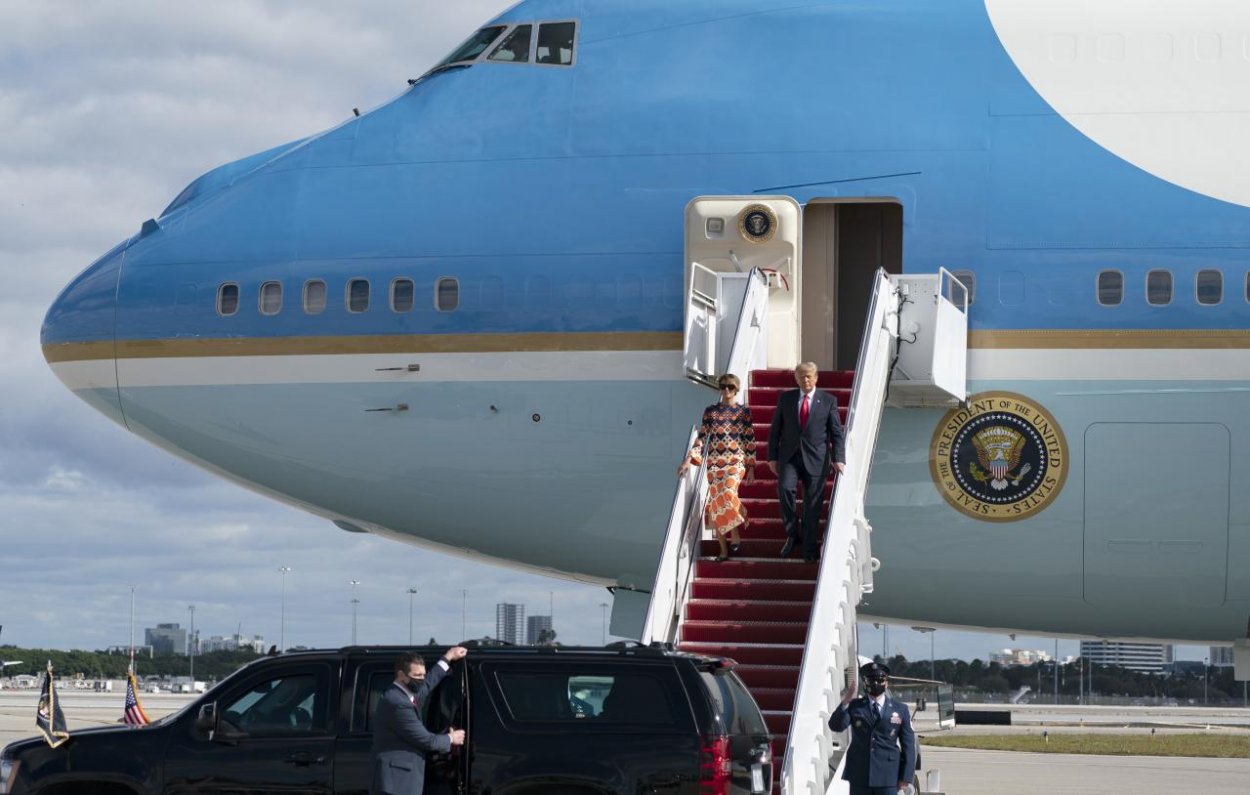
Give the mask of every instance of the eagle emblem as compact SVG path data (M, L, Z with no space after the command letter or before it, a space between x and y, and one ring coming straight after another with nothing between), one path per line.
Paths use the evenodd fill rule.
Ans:
M995 425L983 429L973 435L971 441L976 451L980 467L975 463L970 465L969 474L980 483L988 482L996 492L1006 489L1009 478L1013 479L1013 485L1018 485L1020 480L1033 468L1027 463L1020 467L1022 453L1027 440L1025 436L1010 427Z

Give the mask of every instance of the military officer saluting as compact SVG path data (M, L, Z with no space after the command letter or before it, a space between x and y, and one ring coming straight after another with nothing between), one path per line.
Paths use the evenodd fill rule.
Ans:
M829 725L835 732L851 728L851 741L846 753L843 777L850 785L851 795L897 795L912 781L916 762L916 743L909 712L905 704L890 697L888 690L889 668L881 663L871 662L862 666L859 671L868 694L857 697L857 681L852 681L841 702L830 717Z

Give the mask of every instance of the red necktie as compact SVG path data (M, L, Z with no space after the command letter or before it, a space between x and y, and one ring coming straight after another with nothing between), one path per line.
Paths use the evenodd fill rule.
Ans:
M809 395L804 394L803 400L800 407L799 416L800 426L804 430L808 421L810 410Z

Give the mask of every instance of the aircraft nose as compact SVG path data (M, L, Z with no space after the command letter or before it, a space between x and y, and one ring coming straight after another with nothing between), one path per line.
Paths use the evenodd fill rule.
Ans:
M41 344L46 361L60 380L79 397L117 422L124 424L120 405L115 362L115 322L116 294L127 245L125 241L97 260L68 284L54 301L46 313L41 330Z

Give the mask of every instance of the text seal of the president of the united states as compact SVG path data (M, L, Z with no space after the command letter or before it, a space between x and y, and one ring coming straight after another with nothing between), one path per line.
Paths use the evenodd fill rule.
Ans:
M1062 431L1054 416L1038 403L1022 395L1009 392L987 392L972 396L966 404L947 412L935 429L930 448L930 467L935 484L948 503L966 515L986 521L1014 521L1035 515L1049 505L1062 489L1068 469L1068 449Z

